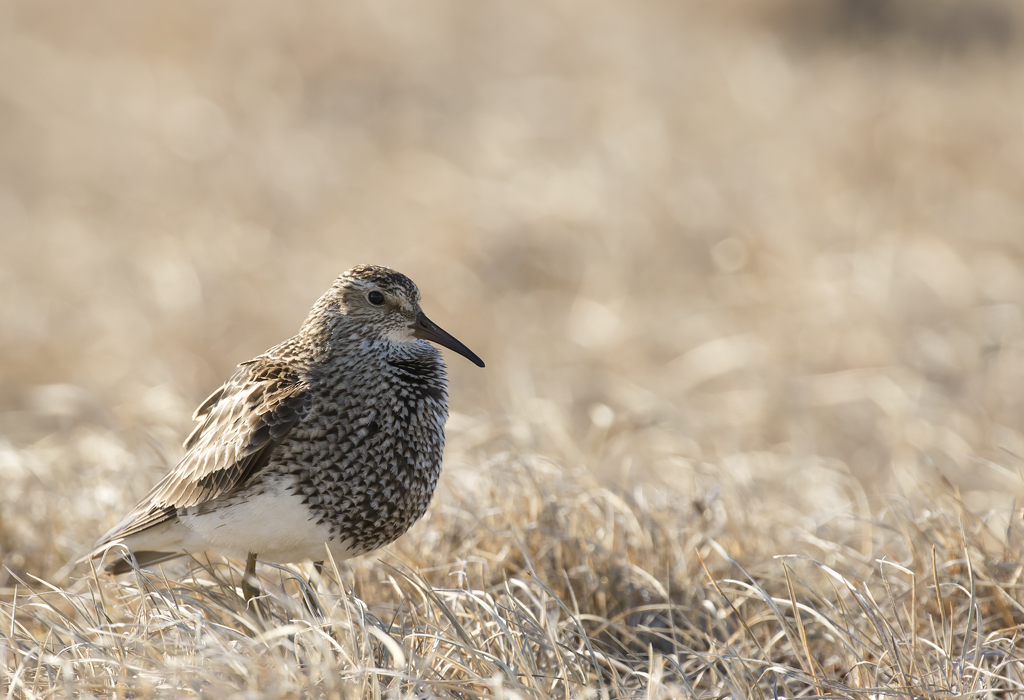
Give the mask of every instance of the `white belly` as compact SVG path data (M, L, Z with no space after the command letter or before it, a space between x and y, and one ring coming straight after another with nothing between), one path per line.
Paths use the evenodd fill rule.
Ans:
M351 556L346 542L337 540L329 542L330 530L325 524L318 524L301 497L290 492L281 479L267 484L263 493L225 505L212 512L184 514L179 515L179 520L191 533L187 543L202 550L212 550L242 560L250 553L255 553L260 560L282 563L327 559L326 543L335 559L340 561Z

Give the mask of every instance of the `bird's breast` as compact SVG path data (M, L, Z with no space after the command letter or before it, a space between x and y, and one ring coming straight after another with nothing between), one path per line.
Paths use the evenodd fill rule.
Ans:
M315 522L328 526L335 537L351 541L356 550L370 551L398 538L426 511L439 477L444 444L444 426L447 416L447 387L444 375L414 362L393 361L373 384L361 384L348 377L315 400L307 416L280 447L280 470L294 475L294 492L302 498Z

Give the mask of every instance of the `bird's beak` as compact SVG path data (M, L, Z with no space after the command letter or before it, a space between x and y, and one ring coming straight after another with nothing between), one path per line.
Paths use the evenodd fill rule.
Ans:
M452 350L467 358L479 367L485 367L484 362L466 346L427 318L422 311L417 314L416 321L410 324L414 337L427 340L436 343Z

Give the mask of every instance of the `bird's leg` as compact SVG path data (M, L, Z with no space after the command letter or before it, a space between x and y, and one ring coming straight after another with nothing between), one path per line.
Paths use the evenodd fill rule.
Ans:
M307 609L310 613L316 617L324 617L324 612L318 600L318 593L325 569L323 560L314 562L314 572L307 580L310 598L303 596Z
M256 581L255 570L257 553L249 552L247 559L245 572L242 579L242 592L247 605L252 599L260 594L259 588L254 582Z

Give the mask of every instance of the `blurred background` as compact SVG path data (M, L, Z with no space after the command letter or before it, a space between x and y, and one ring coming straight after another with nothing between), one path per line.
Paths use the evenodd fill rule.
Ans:
M913 496L914 482L948 482L969 500L1009 517L1022 486L1024 341L1024 12L1011 0L764 0L516 3L502 0L176 3L0 1L0 559L15 569L51 573L105 530L180 456L192 409L240 363L296 332L313 302L342 270L362 261L395 267L419 283L428 315L488 361L484 371L449 353L453 412L449 452L469 466L504 450L532 450L629 491L633 483L669 484L682 493L713 493L717 483L741 483L751 498L790 504L800 516L829 518L881 493Z

